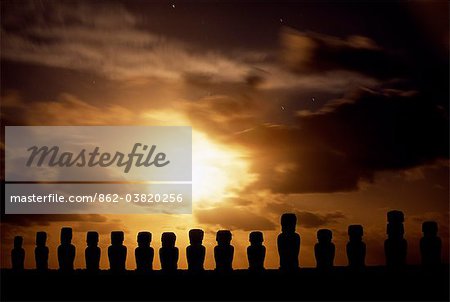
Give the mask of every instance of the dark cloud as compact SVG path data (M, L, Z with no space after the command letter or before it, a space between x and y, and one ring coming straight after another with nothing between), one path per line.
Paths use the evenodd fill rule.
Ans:
M302 209L304 210L299 210L295 204L284 201L275 201L273 202L267 203L264 209L266 214L267 213L273 214L273 217L277 217L278 222L283 213L291 212L296 214L297 218L297 224L302 227L307 228L317 228L325 226L339 223L348 217L341 211L328 212L324 211L313 211Z
M299 225L306 228L316 228L320 227L339 222L339 220L345 219L347 217L343 213L339 212L328 213L324 214L317 213L306 211L298 211L296 213Z
M390 54L384 49L376 44L376 42L369 38L364 36L350 36L344 39L332 36L311 32L301 32L288 28L284 28L281 35L282 59L288 68L298 73L312 73L333 70L350 70L382 79L405 75L407 69L405 63L399 55Z
M7 5L2 3L2 20L1 27L2 37L1 46L2 50L1 57L5 60L87 72L91 74L102 76L108 79L121 81L144 77L176 81L186 73L205 74L216 81L227 81L243 80L252 67L241 60L222 55L217 52L197 48L182 41L149 31L142 26L143 18L130 12L125 6L118 2L108 3L86 1L74 2L63 2L45 1L45 5L37 1L25 1L21 4L15 5L10 0ZM249 55L243 54L243 60Z
M246 231L256 230L254 229L263 230L274 230L276 226L272 221L259 214L255 213L248 209L227 206L210 209L198 210L194 213L199 223L218 225L224 228L238 229Z
M295 126L262 125L241 133L233 138L233 142L245 146L254 151L252 170L260 175L260 180L254 184L260 188L267 188L279 193L297 193L347 191L357 189L360 180L372 181L376 172L390 170L401 170L429 163L441 158L448 158L448 112L428 102L426 96L419 94L386 93L364 90L347 98L335 101L315 112L300 112Z

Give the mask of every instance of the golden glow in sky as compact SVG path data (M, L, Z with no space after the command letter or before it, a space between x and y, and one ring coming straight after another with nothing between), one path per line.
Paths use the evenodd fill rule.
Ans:
M194 204L199 204L203 205L214 204L221 201L227 197L233 197L236 193L244 188L256 178L249 173L249 164L245 157L244 152L229 148L228 147L212 141L204 133L193 130L193 157L192 172L193 200Z

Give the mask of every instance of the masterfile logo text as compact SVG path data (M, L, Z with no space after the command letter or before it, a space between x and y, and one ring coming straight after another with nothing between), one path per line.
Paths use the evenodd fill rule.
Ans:
M6 181L191 181L192 175L192 127L112 126L7 126L5 136L5 155Z
M96 126L63 126L59 127L35 126L6 127L5 138L5 176L6 181L5 200L5 214L30 214L101 213L106 214L161 213L191 213L192 185L192 127Z

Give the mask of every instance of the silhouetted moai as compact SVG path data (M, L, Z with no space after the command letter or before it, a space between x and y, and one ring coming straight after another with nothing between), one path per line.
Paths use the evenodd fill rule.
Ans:
M191 229L189 232L190 245L186 248L186 252L188 265L188 270L192 272L198 272L204 270L204 264L206 249L202 244L204 236L204 231L200 229Z
M264 240L263 237L263 233L258 231L253 231L255 232L251 232L249 236L250 246L247 247L247 254L249 265L249 270L256 271L260 271L264 270L264 263L266 251L266 247L262 244Z
M335 246L332 242L332 231L328 229L321 229L317 231L317 235L318 243L316 243L314 248L317 267L319 269L329 269L333 267L334 260L335 254Z
M58 256L59 268L62 271L73 271L74 267L74 262L76 250L75 245L71 244L72 236L72 228L68 227L62 227L60 235L60 243L61 243L58 247L57 252Z
M126 268L127 247L123 245L124 237L124 232L120 231L111 231L111 244L108 248L108 257L110 265L110 270L113 272L125 272Z
M214 256L216 264L216 271L221 272L229 272L233 271L232 264L234 253L234 247L230 244L232 239L232 233L228 230L219 230L216 235L216 240L218 244L214 249Z
M87 246L85 250L85 255L86 269L89 271L98 271L99 269L101 253L101 249L98 246L99 239L99 235L97 232L93 231L89 231L86 238Z
M46 232L37 232L36 235L36 246L34 251L35 257L36 268L37 270L44 271L48 269L48 262L49 250L47 246L46 245L47 236Z
M442 245L441 240L437 235L438 229L438 224L434 221L427 221L422 224L423 239L422 237L420 241L420 245L421 259L422 265L429 267L439 266L441 263L441 249Z
M299 261L298 259L300 248L301 237L295 232L297 219L295 214L291 213L286 213L281 216L281 220L282 230L277 239L277 243L280 260L280 269L287 271L296 271L299 267Z
M386 261L386 265L393 268L400 267L404 266L406 264L407 246L407 241L403 238L404 234L404 214L400 211L394 210L387 213L388 224L387 225L387 233L388 237L385 241L384 246Z
M349 267L359 269L365 267L366 245L362 240L363 234L363 227L360 225L350 225L348 228L349 241L346 246L346 250L348 261Z
M23 241L23 237L21 236L15 236L14 239L14 246L11 252L12 269L18 271L23 270L24 268L25 251L22 247Z
M136 267L137 271L144 272L152 271L152 267L154 256L154 249L150 245L152 238L152 234L149 232L139 232L137 236L138 247L135 249L135 253Z
M175 272L177 269L177 265L179 257L179 250L175 245L176 241L176 237L175 233L171 232L164 232L161 237L162 245L159 251L160 260L161 264L161 269L166 272Z

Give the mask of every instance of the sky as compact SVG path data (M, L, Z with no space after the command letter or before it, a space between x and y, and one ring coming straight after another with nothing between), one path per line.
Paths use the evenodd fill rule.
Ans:
M277 268L276 236L280 233L280 215L286 212L297 213L297 231L301 237L300 266L315 266L313 251L318 228L331 228L336 249L335 265L346 265L347 225L363 224L367 250L367 265L384 264L383 243L386 236L386 212L393 209L404 210L409 264L420 263L418 244L421 235L421 223L426 220L437 220L443 244L442 258L448 262L449 248L449 60L448 3L444 1L357 2L333 1L88 1L1 1L1 104L2 138L5 125L134 125L191 126L193 130L193 213L184 215L155 214L147 215L1 215L1 267L10 267L10 252L14 235L24 235L27 267L34 267L33 249L36 231L48 231L51 268L57 268L56 253L61 226L73 226L77 254L74 267L83 268L86 231L98 230L103 254L100 267L108 268L106 253L110 230L123 230L128 248L127 267L133 270L137 231L147 230L153 233L152 247L159 249L161 232L175 231L180 252L179 268L186 268L185 252L189 228L205 229L206 269L214 268L213 251L217 229L232 230L235 249L234 268L249 267L245 253L250 230L263 230L267 249L266 267ZM155 256L154 267L159 269L159 258Z

